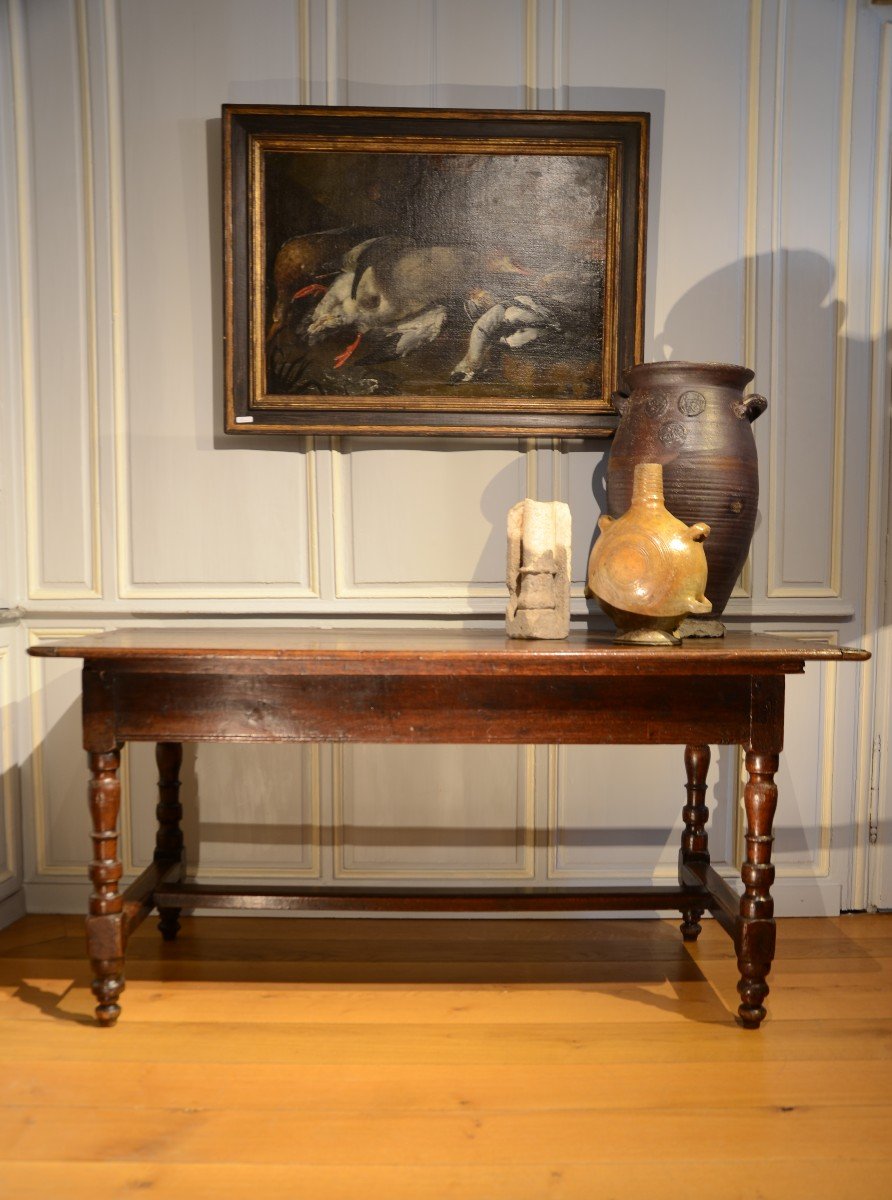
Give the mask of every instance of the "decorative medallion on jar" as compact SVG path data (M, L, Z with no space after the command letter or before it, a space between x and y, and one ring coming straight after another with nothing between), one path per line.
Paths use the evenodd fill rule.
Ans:
M706 401L704 396L700 393L696 391L686 391L680 397L678 401L678 407L681 412L689 417L693 417L697 416L703 412L706 406Z
M664 395L649 395L645 402L645 410L648 416L655 419L663 416L668 407L668 398Z
M682 422L676 421L668 421L661 426L659 432L659 439L665 446L679 446L683 444L687 437L687 430Z

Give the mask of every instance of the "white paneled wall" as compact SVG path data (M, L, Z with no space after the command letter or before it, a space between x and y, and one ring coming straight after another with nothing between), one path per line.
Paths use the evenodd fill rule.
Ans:
M875 647L881 626L887 418L890 29L880 8L855 0L181 0L0 0L0 376L4 439L0 449L0 702L0 901L23 890L31 909L79 909L88 847L79 736L77 667L23 658L27 641L114 625L154 622L501 621L506 510L524 495L568 500L574 521L574 618L587 616L581 583L604 488L604 444L444 439L226 439L222 432L221 103L233 102L647 110L652 113L645 356L747 361L771 405L756 427L763 495L751 560L729 610L733 621ZM200 747L186 751L186 833L193 865L203 877L530 882L660 878L674 873L683 793L680 750L570 747ZM826 666L792 681L777 844L780 911L831 911L868 900L868 811L876 664L863 668ZM154 804L152 751L133 747L125 772L124 859L131 875L151 858ZM713 858L731 875L740 856L738 752L722 747L710 774Z

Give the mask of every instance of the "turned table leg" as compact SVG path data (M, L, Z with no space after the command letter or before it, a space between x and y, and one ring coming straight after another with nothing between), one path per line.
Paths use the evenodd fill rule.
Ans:
M89 753L90 777L88 791L94 851L89 873L93 886L89 901L87 924L88 953L94 973L92 990L98 1002L95 1015L101 1025L112 1026L120 1014L118 999L124 987L124 939L123 899L117 887L123 870L118 855L118 818L120 803L120 744L110 751Z
M159 742L156 746L156 762L158 769L158 800L156 811L158 824L154 857L156 862L183 864L184 855L183 836L180 824L184 812L179 798L180 784L179 774L183 756L182 745L177 742ZM180 928L180 908L158 906L159 918L158 927L165 941L174 940Z
M741 1023L748 1028L757 1028L766 1014L763 1002L769 990L766 980L774 956L776 936L775 922L773 918L774 904L769 892L775 876L775 867L771 864L772 828L778 793L774 780L779 760L777 753L761 753L751 749L746 752L747 781L744 793L746 816L746 857L741 873L745 891L740 901L740 927L737 943L738 964L741 977L737 987L742 1001L738 1010Z
M682 811L684 826L679 854L679 883L684 883L683 868L693 863L708 864L710 860L708 848L708 837L705 827L709 814L705 799L706 793L706 782L711 756L709 745L686 745L684 756L687 780L686 786L687 802ZM682 910L681 933L685 942L695 942L702 928L699 922L704 910L701 906L692 905Z

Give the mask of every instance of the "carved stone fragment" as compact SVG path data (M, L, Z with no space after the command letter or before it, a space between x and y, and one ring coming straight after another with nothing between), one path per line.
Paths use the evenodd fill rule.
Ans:
M507 632L510 637L528 639L563 639L569 635L571 514L567 504L560 502L542 502L526 499L511 507L507 520L508 542L507 578L509 597L506 619Z

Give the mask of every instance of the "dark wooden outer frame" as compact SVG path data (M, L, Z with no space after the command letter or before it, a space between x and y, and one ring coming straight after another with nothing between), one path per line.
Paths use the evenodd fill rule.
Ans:
M534 112L470 110L227 105L223 106L225 345L225 431L231 433L554 436L607 437L616 429L616 415L609 400L625 369L642 358L649 114L641 113ZM603 143L616 155L617 173L616 326L600 400L528 398L461 399L444 389L441 405L436 397L295 397L295 407L284 407L281 396L273 403L260 394L255 366L257 341L264 333L256 328L252 258L257 253L259 218L252 182L257 145L265 140L277 143L299 136L349 150L348 137L387 143L387 139L417 140L419 153L473 143L485 154L488 146L510 147L515 152L581 153L586 144Z
M131 932L155 908L164 938L175 937L181 908L206 907L427 911L679 909L682 937L693 942L700 931L699 918L708 909L733 940L739 967L739 1018L744 1026L755 1029L765 1016L766 980L774 954L772 824L777 802L776 772L783 742L784 676L802 672L807 660L863 660L867 653L787 639L739 636L670 648L615 646L605 639L574 634L567 642L518 642L490 632L157 630L144 629L31 647L31 655L83 659L83 734L90 765L89 798L94 848L87 933L99 1022L113 1025L120 1012L126 945ZM520 889L375 889L207 885L185 880L178 774L182 741L280 742L321 740L370 742L683 744L687 793L677 886ZM118 844L121 748L126 741L155 741L159 773L158 832L153 862L124 892ZM706 786L711 743L739 744L745 752L746 852L741 872L742 896L711 866L708 852Z

